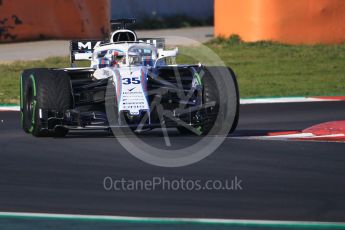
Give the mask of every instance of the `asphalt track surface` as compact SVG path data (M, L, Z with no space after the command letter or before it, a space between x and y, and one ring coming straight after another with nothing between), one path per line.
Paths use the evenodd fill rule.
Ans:
M133 157L113 137L98 133L74 133L64 138L35 138L23 132L19 126L19 112L0 112L0 212L19 212L60 213L132 216L250 219L275 220L328 221L345 222L345 147L343 143L285 141L250 140L237 138L241 136L260 135L269 131L282 131L303 129L322 122L345 119L345 102L313 102L311 103L296 103L245 105L241 106L240 122L237 131L226 139L216 152L202 161L189 166L177 168L165 168L149 165ZM236 177L242 180L243 190L221 191L208 190L194 191L169 191L160 189L153 191L106 191L103 187L103 178L108 177L138 180L150 180L154 177L163 177L173 180L182 178L203 180L207 179L224 180ZM172 131L172 138L177 145L196 141L193 136L180 136ZM144 137L153 144L158 144L163 139L159 131L146 133Z

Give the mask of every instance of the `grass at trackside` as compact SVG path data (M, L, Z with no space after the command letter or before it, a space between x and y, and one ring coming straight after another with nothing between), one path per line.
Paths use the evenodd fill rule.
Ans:
M206 44L218 54L223 61L234 70L238 78L241 97L259 97L282 96L309 96L332 95L345 95L345 44L337 45L287 45L271 42L243 43L237 36L233 36L228 40L217 38Z
M214 39L206 45L214 50L227 65L231 66L236 73L239 81L241 98L252 97L289 96L307 96L330 95L345 95L345 44L339 45L317 45L311 46L301 45L295 46L269 42L244 43L234 36L229 39ZM69 67L69 57L55 57L40 61L33 61L17 62L9 64L0 64L0 103L18 103L19 99L19 77L22 70L26 68L41 67ZM180 57L178 63L185 62L187 59Z
M0 103L4 103L17 104L19 103L19 83L20 75L23 70L27 68L46 67L69 67L69 58L61 57L53 57L40 61L17 61L13 63L9 64L0 64Z
M70 62L69 57L52 57L44 60L30 61L17 61L13 63L8 64L4 64L0 63L0 104L19 104L19 82L21 73L24 69L31 68L42 68L46 67L51 68L57 68L70 67ZM78 64L81 66L88 66L89 62L82 62Z
M240 86L242 96L246 97L271 96L306 96L329 95L345 95L345 44L328 46L324 45L306 46L307 45L292 46L268 42L246 43L242 43L237 39L230 39L226 41L218 39L210 43L210 47L212 47L228 65L232 67L237 74Z

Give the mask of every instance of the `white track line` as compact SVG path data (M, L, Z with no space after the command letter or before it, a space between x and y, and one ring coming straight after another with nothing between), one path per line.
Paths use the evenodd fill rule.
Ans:
M167 218L145 217L118 216L100 215L90 215L68 214L35 213L15 212L0 212L0 218L29 218L52 219L58 219L81 220L93 220L114 221L114 222L118 221L156 223L175 224L187 223L192 224L225 224L232 225L255 226L266 226L285 227L298 228L303 227L336 228L341 229L345 229L345 223L339 222L328 222L306 221L287 221L265 220L257 220L235 219L220 219L198 218Z
M4 106L0 105L0 111L20 111L20 106Z
M310 138L315 137L315 135L311 133L299 133L295 134L288 134L280 135L264 136L251 136L247 138L254 139L283 139L300 138Z
M332 99L333 98L325 99L309 97L282 97L280 98L262 98L244 99L240 99L240 104L260 104L279 103L289 103L308 102L313 102L332 101L339 101L341 100L336 98Z
M244 99L240 99L240 104L244 105L251 104L262 104L281 103L290 103L309 102L318 102L337 101L341 101L340 99L334 98L335 99L329 98L325 99L309 97L283 97L279 98L262 98ZM9 105L11 106L5 105L0 105L0 111L20 111L20 107L15 105Z

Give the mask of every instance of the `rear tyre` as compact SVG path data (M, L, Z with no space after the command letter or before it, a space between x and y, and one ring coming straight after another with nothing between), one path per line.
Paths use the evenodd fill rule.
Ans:
M23 71L21 78L21 103L22 125L24 131L30 133L34 136L39 137L52 136L56 136L60 137L64 136L68 133L68 129L60 126L54 127L48 127L48 111L63 115L65 111L71 108L72 104L71 87L69 75L63 71L46 69L42 68L43 69L31 69Z

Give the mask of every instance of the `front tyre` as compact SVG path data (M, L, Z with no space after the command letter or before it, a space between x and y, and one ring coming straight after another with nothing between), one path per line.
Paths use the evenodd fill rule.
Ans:
M204 123L202 126L202 130L203 134L226 135L233 132L236 128L238 123L239 115L239 91L237 82L236 77L233 71L228 67L223 67L207 67L204 75L202 79L203 85L203 104L215 104L215 106L211 106L206 108L206 118Z
M21 112L22 126L24 131L31 134L36 137L55 136L61 137L67 135L68 129L61 127L56 127L56 129L50 129L48 122L49 122L49 113L51 113L63 115L66 110L70 109L72 104L70 79L67 73L63 71L46 69L42 68L43 69L28 69L23 72L21 78Z
M202 95L202 100L204 107L202 114L203 114L202 124L194 127L199 129L202 135L212 134L213 135L226 135L233 132L237 127L239 116L239 92L236 77L233 71L227 67L207 67L203 68L202 83L203 90ZM182 126L178 126L177 128L181 134L194 134L190 129Z

